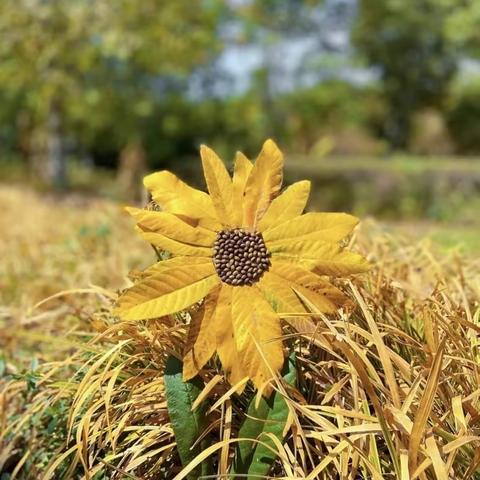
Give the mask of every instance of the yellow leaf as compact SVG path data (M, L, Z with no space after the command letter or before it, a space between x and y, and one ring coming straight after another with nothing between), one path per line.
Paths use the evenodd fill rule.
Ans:
M261 280L255 285L260 289L275 311L283 313L298 313L303 314L307 312L304 305L301 302L291 288L288 282L281 277L269 271L263 275Z
M185 354L183 360L183 380L187 381L197 375L200 370L212 356L215 352L216 346L216 339L214 334L212 336L213 322L220 286L209 294L205 299L200 309L192 314L186 342Z
M217 214L217 218L225 225L231 225L232 196L232 182L228 173L223 163L213 150L202 144L200 151L204 173L210 195Z
M336 276L338 277L367 272L371 269L371 266L365 258L359 254L345 250L339 252L331 258L321 259L315 262L313 270L316 274L323 275Z
M312 270L314 268L315 264L313 260L301 259L303 258L298 257L294 260L291 256L279 254L278 253L276 254L272 254L272 258L273 258L278 261L289 262L295 263L303 268L308 270Z
M325 242L320 240L306 239L300 240L295 239L277 243L269 249L272 255L280 259L304 266L309 269L320 275L341 276L345 276L368 271L370 266L366 259L360 255L346 250L342 250L338 244Z
M222 284L217 303L213 331L216 336L217 350L218 355L227 378L232 385L238 383L247 375L244 368L235 343L232 322L232 308L231 303L232 301L233 287L225 284Z
M280 322L278 317L256 287L234 287L232 298L232 319L235 342L246 374L251 378L255 386L259 388L272 377L272 372L278 372L283 364L283 353Z
M159 233L140 231L140 233L145 240L155 246L174 255L187 256L212 257L212 249L207 247L202 247L180 242L169 238Z
M320 240L312 239L301 239L293 238L271 244L269 251L273 257L279 257L283 260L289 261L293 263L304 262L314 267L316 261L331 258L338 254L340 250L340 245L337 243L331 243Z
M313 333L316 329L315 324L310 317L304 316L294 316L294 314L304 314L308 311L292 289L287 281L280 277L270 272L266 272L258 283L257 286L263 294L274 310L278 313L287 314L283 319L300 333Z
M209 265L193 265L186 267L177 267L151 275L129 289L118 300L117 314L124 320L139 320L159 317L177 312L190 306L206 296L219 281L213 263Z
M161 171L149 175L144 178L144 185L150 191L155 202L165 211L175 214L182 215L197 220L198 225L215 231L221 229L221 223L217 220L215 210L211 199L209 195L199 190L192 188L169 171Z
M239 227L243 225L243 208L245 188L249 176L253 167L252 163L242 152L237 152L235 160L232 184L233 194L232 192L233 199L232 201L234 220L235 225Z
M176 216L170 213L166 212L148 211L143 209L133 208L126 208L127 212L133 216L142 229L161 234L169 238L185 243L202 246L211 247L216 240L216 234L210 230L200 227L193 227Z
M141 275L146 276L156 273L163 272L178 267L188 267L194 265L207 265L212 263L212 259L208 257L197 257L179 256L160 261L146 269Z
M272 140L266 140L247 181L245 191L244 214L244 227L255 229L259 221L265 213L272 200L279 192L281 188L283 176L283 155Z
M327 313L334 313L338 308L349 300L342 292L327 281L324 280L317 275L299 266L292 263L278 261L272 261L271 272L289 282L292 289L298 294L305 297L317 307L321 311Z
M343 213L315 213L311 212L300 216L292 220L283 223L269 230L263 232L263 237L269 247L272 246L282 245L287 240L295 239L300 240L320 240L324 242L338 242L350 234L358 222L357 218L351 215Z
M276 198L272 201L265 214L258 224L258 230L262 232L302 214L308 201L311 185L310 181L300 181L291 185Z

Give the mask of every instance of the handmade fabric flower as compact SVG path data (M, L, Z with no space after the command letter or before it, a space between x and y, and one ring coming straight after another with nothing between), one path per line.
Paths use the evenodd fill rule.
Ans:
M343 276L368 270L368 263L359 255L342 249L340 242L351 233L358 220L353 216L342 213L303 213L310 192L310 181L301 181L293 184L281 192L283 169L283 155L272 140L266 140L254 166L242 153L237 153L232 179L217 155L209 147L201 146L202 163L209 194L189 186L166 170L147 176L143 182L162 211L128 208L145 240L171 254L172 258L157 263L145 271L143 278L119 297L118 314L125 320L139 320L159 317L181 311L204 299L201 307L192 314L184 359L184 381L193 378L216 351L231 384L235 384L245 377L249 377L258 388L262 387L283 364L281 316L300 330L304 323L291 315L307 313L306 303L311 303L323 312L334 312L345 302L345 295L328 281L328 277Z

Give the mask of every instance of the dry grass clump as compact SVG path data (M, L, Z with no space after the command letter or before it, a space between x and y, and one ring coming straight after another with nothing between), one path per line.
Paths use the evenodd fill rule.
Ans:
M355 245L376 264L371 273L344 282L342 286L357 307L331 316L318 315L312 305L315 328L306 321L304 335L285 329L284 343L297 352L298 385L295 391L278 380L276 388L286 399L290 412L284 443L276 442L278 456L271 473L273 478L306 479L480 479L480 370L478 340L480 329L480 262L454 254L438 257L426 241L415 244L383 235L374 224L364 224ZM0 382L0 470L20 479L60 478L111 479L184 478L167 412L162 370L169 354L182 351L188 317L171 317L145 322L118 322L110 314L115 295L99 289L85 296L96 308L84 313L83 329L61 339L71 354L65 359L48 360ZM228 472L239 426L245 416L246 406L254 394L250 388L239 397L225 382L217 363L211 363L201 373L205 386L201 399L208 404L209 427L204 435L212 445L198 460L209 454L218 473L215 478L230 478ZM59 308L46 303L44 313L48 315L48 308Z
M28 189L1 185L0 190L0 202L2 209L0 216L0 305L0 347L10 359L13 355L20 360L23 351L28 356L32 350L41 357L40 345L45 348L46 358L51 359L52 350L50 334L57 337L56 349L61 341L62 333L85 327L89 319L99 306L95 292L103 293L94 285L100 285L105 288L116 289L124 286L126 276L131 268L144 264L152 251L132 233L131 222L119 205L100 200L71 196L41 196ZM62 349L58 358L65 357Z

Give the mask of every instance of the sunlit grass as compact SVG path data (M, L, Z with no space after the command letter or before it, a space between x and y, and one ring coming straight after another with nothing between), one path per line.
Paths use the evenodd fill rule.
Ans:
M22 479L59 478L125 479L132 478L181 478L181 468L166 407L162 372L168 354L181 351L185 336L185 319L180 317L160 322L119 322L110 315L116 289L126 286L125 276L130 269L147 266L153 254L132 231L130 223L117 205L96 201L45 199L26 190L2 188L1 238L0 341L2 352L0 365L0 469ZM376 265L372 272L341 285L358 307L335 315L315 314L317 329L300 334L286 330L284 342L297 352L298 392L277 383L290 408L290 419L285 442L276 446L279 455L271 473L274 478L342 479L379 478L457 479L480 478L478 461L480 404L480 374L478 340L480 329L480 263L477 256L466 255L455 249L442 253L431 240L410 240L366 220L354 243ZM208 435L218 478L227 478L229 461L220 461L221 452L233 453L235 438L252 390L240 396L231 393L217 364L213 363L201 373L206 385L204 399L210 406Z

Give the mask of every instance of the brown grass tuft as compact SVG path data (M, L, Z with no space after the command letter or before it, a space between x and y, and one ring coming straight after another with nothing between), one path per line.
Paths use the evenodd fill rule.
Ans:
M376 265L370 274L343 282L342 286L357 307L328 317L312 310L317 326L315 333L301 335L285 328L285 340L297 353L299 391L277 384L290 407L290 421L284 444L277 443L278 457L271 474L274 478L305 479L480 479L480 349L480 262L454 252L439 257L427 240L415 243L386 235L375 223L365 222L354 244ZM0 242L1 254L7 253L7 294L2 293L3 326L1 333L5 373L0 382L0 470L20 479L62 478L113 479L183 478L165 402L162 372L168 354L182 351L186 318L182 317L135 323L117 322L110 313L115 295L110 291L122 285L127 269L149 261L116 206L94 204L98 222L108 218L112 232L105 241L93 238L89 247L82 244L71 253L61 240L52 242L47 231L54 216L59 227L54 229L54 238L75 239L79 210L42 204L32 207L40 225L26 232L16 225ZM212 445L210 452L220 478L227 478L238 430L253 392L249 388L240 396L231 391L214 362L201 373L206 386L202 398L210 403L208 436ZM43 296L67 289L75 290L32 308ZM28 352L38 351L39 365L26 368ZM109 291L89 285L94 284L109 286Z

